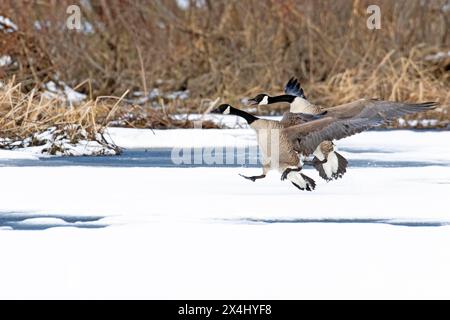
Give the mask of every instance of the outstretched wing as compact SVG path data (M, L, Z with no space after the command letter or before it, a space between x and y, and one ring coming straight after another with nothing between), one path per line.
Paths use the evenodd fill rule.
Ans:
M285 112L281 120L280 119L280 123L284 128L305 123L311 121L315 120L320 119L328 112L326 111L316 115L300 113Z
M437 103L431 102L416 104L412 104L383 101L377 101L373 104L374 101L370 100L365 107L359 106L354 111L353 108L351 114L356 113L353 117L343 116L347 113L336 113L329 109L326 117L316 120L283 129L283 132L293 144L296 151L307 155L311 154L322 141L329 140L338 140L375 127L394 119L400 116L433 109Z
M359 118L382 119L386 121L391 121L401 116L434 109L437 104L436 102L428 102L416 104L370 99L362 99L349 103L329 108L327 108L327 115L339 119Z
M285 92L287 95L291 95L300 97L304 99L307 99L302 88L301 87L299 82L297 78L292 77L287 83L285 87Z
M383 121L377 120L373 120L365 118L361 118L335 121L336 119L329 117L321 119L283 129L288 138L293 144L296 151L305 155L312 154L319 144L323 141L330 140L338 140L355 134L380 125L384 122Z

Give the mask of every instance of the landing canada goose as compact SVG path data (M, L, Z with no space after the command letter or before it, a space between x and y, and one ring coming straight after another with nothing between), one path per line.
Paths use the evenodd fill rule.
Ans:
M258 143L263 154L263 175L245 178L253 180L264 178L269 170L275 167L282 172L281 180L289 179L298 189L312 191L315 187L315 181L300 173L303 164L298 155L307 156L314 152L321 142L341 139L381 125L407 114L411 114L434 109L437 104L436 102L428 102L416 104L376 100L368 100L364 99L327 109L327 113L317 116L298 114L293 116L299 117L301 124L285 127L282 120L278 121L261 119L246 112L232 107L228 104L222 104L211 113L232 114L244 118L251 127L258 132ZM271 142L274 135L278 140L278 164L274 162L272 151L273 146L266 142Z
M307 99L303 89L297 78L291 78L287 83L284 90L286 94L272 97L265 94L259 94L254 98L249 100L250 105L265 105L280 102L288 102L290 105L290 113L299 113L315 115L319 115L325 112L320 106L310 103ZM323 141L313 152L314 157L312 162L305 161L305 164L311 164L318 170L319 174L324 180L329 181L342 177L346 171L348 162L342 155L335 151L334 145L332 141ZM296 125L296 119L291 117L290 125Z
M313 191L315 187L314 180L301 173L302 164L298 154L291 140L282 131L284 127L282 121L278 121L261 119L246 112L235 108L228 104L222 104L210 113L229 114L239 116L245 119L250 126L257 132L257 141L263 157L262 161L263 167L263 173L258 176L241 176L252 181L259 179L265 178L267 174L270 170L277 169L282 173L281 180L288 179L295 186L301 190ZM298 122L307 122L308 119L301 119ZM301 118L301 114L297 116Z

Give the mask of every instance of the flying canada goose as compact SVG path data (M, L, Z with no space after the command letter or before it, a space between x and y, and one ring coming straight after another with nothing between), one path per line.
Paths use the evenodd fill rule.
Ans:
M437 104L436 102L428 102L416 104L376 100L369 100L363 99L354 102L330 108L323 114L318 116L299 114L291 114L299 119L300 124L285 127L283 120L279 121L261 119L246 112L235 108L228 104L222 104L211 113L230 114L244 118L250 126L258 132L258 144L263 154L263 172L261 176L243 177L253 181L264 178L269 170L276 168L282 172L281 180L289 179L298 189L312 191L315 187L314 180L300 173L303 164L299 155L305 157L314 152L319 145L324 141L338 140L378 126L407 114L411 114L434 109ZM273 147L278 147L278 152L273 154ZM278 140L278 146L274 145L270 142ZM275 157L278 156L278 163Z
M265 178L267 174L270 170L278 169L282 173L281 180L288 179L295 186L301 190L313 191L315 187L314 180L300 172L302 166L301 159L292 142L282 131L284 127L283 121L278 121L261 119L246 112L235 108L228 104L222 104L210 113L229 114L239 116L245 119L251 128L257 132L257 141L262 154L263 174L256 176L241 176L252 181L259 179ZM312 116L305 115L305 119L301 120L302 115L298 114L299 122L307 122Z
M291 78L287 83L284 90L286 94L272 97L266 94L259 94L254 98L249 100L249 105L266 105L279 102L288 102L290 105L290 113L298 113L316 115L324 114L326 112L320 106L310 103L307 99L303 89L296 78ZM319 174L324 180L329 181L342 177L346 170L348 162L342 155L335 151L334 145L332 141L323 141L313 152L314 157L312 162L305 161L305 164L311 164L318 170ZM289 117L290 121L286 119L286 123L290 123L292 125L298 124L295 117Z

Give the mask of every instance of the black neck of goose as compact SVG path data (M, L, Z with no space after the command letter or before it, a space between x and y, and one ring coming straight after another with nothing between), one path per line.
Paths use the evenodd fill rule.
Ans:
M271 97L269 95L268 100L268 104L283 102L292 103L296 97L297 96L289 95L281 95L277 96Z
M231 114L242 117L243 118L247 121L248 124L250 124L259 119L259 118L248 113L239 109L233 108L235 107L230 107L230 114Z

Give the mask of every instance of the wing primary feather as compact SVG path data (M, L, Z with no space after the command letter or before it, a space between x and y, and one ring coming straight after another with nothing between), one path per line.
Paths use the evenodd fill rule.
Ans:
M293 77L291 78L290 78L285 87L285 93L289 95L292 95L297 96L302 98L307 99L301 86L300 83L297 78Z

